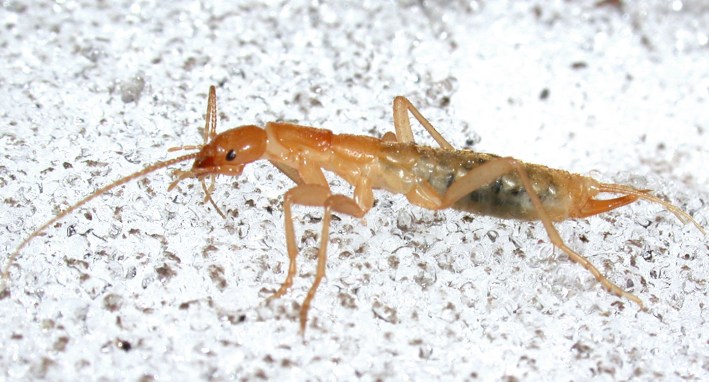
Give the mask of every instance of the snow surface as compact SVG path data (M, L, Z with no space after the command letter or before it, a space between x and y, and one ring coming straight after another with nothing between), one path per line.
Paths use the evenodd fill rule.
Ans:
M278 301L264 301L283 281L287 269L281 196L293 183L266 163L251 165L239 179L220 179L213 197L229 216L222 220L203 199L201 187L190 179L168 194L171 171L162 171L105 195L46 231L29 245L12 268L9 290L0 297L0 379L9 380L380 380L709 380L707 286L709 263L707 237L656 206L642 202L597 217L558 224L562 237L612 279L647 302L647 311L605 292L589 273L552 248L542 225L412 207L402 196L376 192L377 204L363 220L340 215L332 223L327 276L314 301L304 338L298 333L298 310L314 274L322 210L298 207L295 212L301 263L294 287ZM457 147L467 147L655 190L708 225L709 218L709 137L709 7L704 0L643 2L585 1L368 1L360 2L82 1L27 2L6 0L0 10L2 25L0 79L0 174L2 247L7 255L37 227L96 188L168 156L167 147L200 143L208 86L217 85L220 128L287 120L338 132L380 136L392 129L391 100L405 94ZM415 132L418 143L434 144L417 125ZM343 182L333 179L334 190L350 191Z

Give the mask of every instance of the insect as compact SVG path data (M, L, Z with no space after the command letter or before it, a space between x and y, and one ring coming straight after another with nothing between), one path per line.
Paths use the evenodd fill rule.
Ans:
M271 121L263 128L252 125L241 126L216 134L217 116L216 91L213 85L209 91L203 145L183 146L169 150L197 150L193 153L156 163L101 188L68 208L38 228L22 241L9 257L3 270L1 291L9 280L10 270L23 248L50 226L107 191L160 169L189 160L195 160L190 170L175 170L176 178L168 188L168 192L184 179L195 178L200 182L205 193L205 198L223 215L211 197L216 175L239 176L246 165L259 160L267 160L297 184L284 193L284 208L286 243L289 266L285 279L271 298L281 297L291 286L296 272L298 252L291 209L295 205L315 206L324 208L316 275L300 309L300 330L304 332L311 303L325 274L330 220L333 211L361 218L374 206L373 189L383 189L404 195L414 205L434 210L450 208L509 219L541 221L553 244L586 269L612 294L629 299L643 308L643 302L608 279L588 260L565 244L552 223L572 218L583 218L609 211L641 199L660 204L684 223L692 222L703 234L705 230L688 214L672 204L653 195L649 191L618 184L603 183L588 177L538 165L525 163L512 158L454 149L405 97L395 97L393 109L395 132L388 132L381 139L365 136L335 134L328 130ZM438 144L440 149L415 145L409 118L410 112ZM333 172L354 187L353 196L332 193L322 170ZM601 193L620 194L613 199L596 199Z

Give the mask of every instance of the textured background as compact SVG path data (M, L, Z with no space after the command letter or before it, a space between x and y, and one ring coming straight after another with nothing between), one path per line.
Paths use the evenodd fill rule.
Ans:
M551 248L541 224L499 220L450 211L433 212L410 206L401 196L377 193L377 206L362 220L339 216L332 225L327 278L315 299L305 337L298 335L297 310L312 280L321 216L319 209L296 208L301 265L293 290L277 302L264 301L279 285L287 268L281 202L290 181L266 164L256 164L237 179L221 179L213 199L230 215L225 221L202 202L201 188L189 179L169 194L170 171L161 171L103 197L65 219L28 246L12 269L10 287L0 300L0 379L132 380L207 379L449 379L709 379L707 311L708 246L706 237L657 207L642 202L598 217L558 224L562 236L618 284L626 287L649 304L648 312L604 292L588 273ZM149 2L8 1L0 9L0 129L1 245L6 255L30 232L59 211L104 184L168 156L167 147L200 142L208 85L218 85L220 128L279 120L325 127L340 133L379 135L392 129L391 99L406 94L452 143L655 190L708 224L709 94L709 8L702 0L643 2L643 6L592 1L476 1L266 2L175 1L168 5ZM417 127L418 142L432 143ZM336 191L349 189L333 178Z

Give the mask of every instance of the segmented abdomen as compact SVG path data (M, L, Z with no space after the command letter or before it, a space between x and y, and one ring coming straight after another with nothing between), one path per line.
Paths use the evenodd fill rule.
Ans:
M517 173L513 172L499 177L493 182L469 193L454 204L452 208L475 213L505 218L528 220L537 220L538 216ZM428 182L442 197L451 185L470 171L499 156L462 150L446 150L423 147L416 147L419 157L412 169L413 174L421 181ZM567 217L572 200L566 188L569 178L573 175L565 171L552 169L540 165L524 164L525 169L545 209L553 220L562 220Z

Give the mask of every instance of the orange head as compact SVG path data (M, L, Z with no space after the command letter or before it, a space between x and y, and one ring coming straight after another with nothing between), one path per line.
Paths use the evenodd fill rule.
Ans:
M192 173L197 176L220 174L234 176L240 175L245 165L262 158L266 150L267 142L266 132L262 128L252 125L238 127L224 132L215 136L210 142L203 146L197 155L192 168Z

